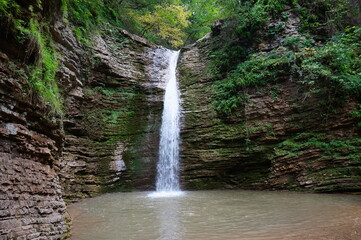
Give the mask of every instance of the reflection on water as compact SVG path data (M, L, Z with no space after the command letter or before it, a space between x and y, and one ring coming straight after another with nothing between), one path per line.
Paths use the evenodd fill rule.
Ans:
M179 205L180 203L177 198L173 198L166 201L162 201L157 204L156 211L156 215L158 219L159 223L159 235L158 240L179 240L183 239L183 233L185 232L182 225L179 214L180 207Z
M186 192L183 196L164 198L153 198L148 196L149 193L124 193L108 194L70 206L70 212L73 217L73 240L222 240L288 240L292 239L299 240L352 240L361 239L361 196L304 194L272 192L235 191L200 191L198 192Z

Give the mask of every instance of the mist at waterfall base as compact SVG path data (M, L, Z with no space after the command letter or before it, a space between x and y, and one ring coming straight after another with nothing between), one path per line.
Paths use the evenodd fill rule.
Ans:
M180 131L180 111L181 107L180 98L176 76L176 68L179 55L179 51L168 51L168 52L169 58L169 65L164 79L166 83L166 86L164 98L164 105L162 117L162 122L160 132L159 159L157 166L156 192L150 193L149 197L153 198L164 197L175 197L183 195L183 193L180 189L179 180L179 153Z

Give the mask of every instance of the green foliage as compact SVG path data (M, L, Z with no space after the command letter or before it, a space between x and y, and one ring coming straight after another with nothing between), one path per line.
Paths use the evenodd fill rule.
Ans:
M89 1L83 0L63 0L63 10L68 13L64 14L75 26L74 31L77 39L87 45L90 44L89 40L90 36L99 30L105 24L109 24L113 26L123 28L135 34L145 36L150 40L159 44L172 45L177 47L183 43L186 37L185 28L189 24L186 19L190 16L180 1L172 0L152 0L148 1L142 0L124 0L120 1L114 0L108 0L104 1L100 0Z
M182 0L183 3L188 11L192 13L188 20L190 23L184 32L188 35L187 38L187 43L192 43L197 40L201 38L205 35L210 32L210 26L217 20L222 19L227 17L227 12L224 7L224 5L220 1L198 0Z
M184 44L185 33L184 30L189 24L188 19L190 15L190 12L186 11L184 6L164 4L155 7L154 11L148 12L137 17L144 26L144 33L151 31L160 38L165 40L170 43L174 47L178 47Z
M230 33L223 36L223 42L220 48L218 43L218 50L214 51L213 58L212 74L216 80L225 77L225 74L234 69L239 63L247 58L249 48L255 43L259 42L259 32L266 29L266 23L273 19L280 19L277 25L269 28L267 33L271 36L276 35L284 30L288 15L282 12L286 6L291 6L297 11L302 19L303 28L305 31L316 30L321 26L332 32L343 29L343 23L341 20L345 15L348 4L346 0L318 0L314 1L308 0L278 0L274 1L268 0L239 1L223 0L218 0L217 3L222 4L227 14L222 14L229 18L227 22Z
M251 86L255 87L267 84L273 81L285 71L283 70L295 62L295 57L294 53L285 49L278 49L278 51L273 51L269 53L261 53L250 55L249 60L239 64L235 70L231 71L225 80L219 81L216 82L216 93L215 100L216 110L221 113L229 114L236 108L242 104L245 98L243 95L243 89Z
M312 41L309 39L302 38L298 36L287 36L284 40L283 45L294 51L298 51L300 49L308 47L308 48L313 46Z
M105 7L103 1L97 0L90 1L82 0L62 0L62 8L65 14L74 25L74 31L76 38L80 41L85 44L89 44L87 38L96 30L98 25L101 21L102 17L105 13Z
M225 32L222 36L222 42L216 42L213 48L211 72L212 72L213 78L218 80L224 78L227 73L235 69L239 63L247 59L248 55L250 54L249 49L253 44L259 42L259 31L266 28L266 23L272 18L270 17L277 15L284 9L286 1L279 0L275 1L262 0L254 1L228 1L224 0L220 2L224 3L228 13L229 18L223 31ZM273 35L280 29L273 29Z
M29 29L25 30L25 31L32 40L35 41L35 45L39 52L38 60L35 66L31 67L32 68L31 73L29 80L30 85L40 94L47 103L54 107L55 111L60 114L62 111L62 102L59 89L57 83L55 76L58 68L57 55L51 40L47 35L41 32L39 24L36 19L30 19Z
M264 29L271 17L278 14L284 9L286 1L279 0L275 1L259 0L257 1L246 1L237 3L228 1L224 1L227 9L230 13L231 20L229 20L224 31L228 31L222 37L222 43L218 42L214 42L213 53L211 56L212 62L210 68L211 74L214 79L218 80L215 86L215 108L220 113L229 115L235 109L240 106L246 97L242 89L247 86L261 84L265 84L267 78L274 79L280 71L273 72L271 68L276 69L280 63L281 65L286 59L275 52L269 55L250 55L249 48L256 42L258 42L258 34L259 30ZM279 30L273 29L274 33Z
M361 127L361 105L359 105L357 109L352 112L352 116L358 119L360 122L357 123L357 125L360 129Z
M15 2L11 0L0 0L0 14L3 16L8 16L8 17L14 14L15 15L19 15L20 12L19 5Z
M327 28L328 31L334 33L343 29L343 18L350 9L348 7L348 1L342 0L298 0L301 6L296 9L299 13L302 20L302 25L301 30L305 32L310 32L316 33L320 27Z
M6 31L6 36L10 32L15 32L14 36L15 34L16 36L19 30L21 34L23 27L24 22L21 18L21 12L20 7L15 1L9 0L0 0L0 27L5 29L7 30L3 32L5 33ZM20 40L19 36L18 39L16 40Z
M39 24L38 16L35 11L33 6L29 6L29 8L25 10L20 8L20 6L14 1L0 0L0 18L6 20L6 26L0 25L6 29L6 32L11 32L11 37L20 45L26 48L27 55L25 60L29 62L30 74L28 83L43 99L46 103L53 107L54 111L61 115L62 111L62 103L55 75L58 67L56 52L47 29L47 22L44 21ZM37 9L42 9L42 1L33 1Z
M274 16L278 15L285 7L285 3L289 1L281 0L259 0L252 4L252 1L246 1L240 5L238 11L238 15L236 15L237 21L236 23L237 25L236 29L235 29L239 36L248 38L252 38L254 36L255 32L265 27L265 23L266 23Z
M309 48L305 48L299 52L299 57L302 61L301 66L302 73L301 74L306 81L320 81L324 80L324 82L328 83L330 88L334 88L338 92L351 95L357 97L361 97L361 28L357 27L350 27L352 28L347 28L345 32L335 36L322 47Z
M216 82L215 87L215 106L218 112L224 114L231 114L233 110L240 106L245 99L244 93L244 89L248 87L254 87L272 83L286 71L291 79L299 79L299 82L304 85L306 89L310 94L318 92L317 86L325 86L328 90L335 98L339 95L350 95L356 97L361 97L361 28L357 27L350 27L343 33L335 36L323 46L313 47L310 40L297 37L289 37L285 39L284 44L288 49L282 47L267 53L250 54L246 61L239 64L234 70L230 71L225 79Z
M306 133L308 132L298 134L294 137L286 140L280 144L275 148L275 154L278 155L297 156L295 155L301 154L308 149L316 149L320 151L321 157L326 158L341 158L346 155L350 159L355 162L359 162L360 160L359 152L360 148L361 140L360 138L343 138L334 140L332 136L322 133Z
M62 0L62 9L66 12L65 16L75 25L76 36L85 43L90 34L94 33L102 23L109 23L114 26L124 28L133 33L146 36L149 39L161 44L170 45L177 47L185 42L189 43L198 39L210 31L210 26L217 20L223 18L234 18L238 26L237 30L240 35L248 32L250 40L253 31L255 31L272 16L278 14L284 7L287 1L283 0L271 1L266 0L252 1L241 1L219 0L215 1L199 0L124 0L120 1L112 0L108 0L104 1L100 0L89 1L83 0Z

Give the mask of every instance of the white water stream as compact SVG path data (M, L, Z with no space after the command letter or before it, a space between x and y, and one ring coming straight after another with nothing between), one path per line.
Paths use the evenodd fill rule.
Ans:
M165 74L166 86L164 100L164 109L163 109L160 139L159 158L157 168L156 192L149 195L152 197L169 197L181 195L179 180L179 153L180 131L180 109L181 111L180 96L176 76L176 68L179 55L179 51L168 51L169 57L169 63L166 76Z

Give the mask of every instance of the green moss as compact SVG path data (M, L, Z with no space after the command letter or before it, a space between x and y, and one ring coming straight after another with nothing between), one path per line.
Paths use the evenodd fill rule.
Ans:
M44 101L46 103L50 105L55 113L62 114L62 100L55 76L58 68L57 54L52 42L51 34L49 33L48 26L49 23L43 20L40 23L39 15L35 13L35 7L31 5L26 11L20 7L15 1L0 0L0 21L6 23L6 25L0 24L1 27L6 28L7 33L19 46L26 47L26 53L27 55L25 60L32 63L28 63L30 70L29 85L37 92ZM42 9L42 1L33 1L37 9Z
M94 87L93 90L96 91L100 92L105 95L109 97L110 96L116 95L118 96L120 95L124 97L121 99L126 99L130 97L134 97L138 94L139 97L139 93L136 93L136 89L134 88L122 88L121 90L114 88Z
M41 28L39 24L35 19L31 19L30 23L30 27L27 31L27 34L36 42L36 46L39 50L38 60L35 66L32 67L31 74L29 81L30 85L34 88L47 103L51 105L58 114L62 114L62 100L56 78L56 73L58 69L57 53L56 52L51 39L46 34L41 32Z
M65 217L65 222L67 227L67 231L66 232L62 238L62 240L65 240L70 239L71 235L71 225L72 221L71 217Z
M296 156L302 153L303 152L300 152L292 151L281 148L277 148L274 150L274 154L277 156L295 157Z
M359 166L348 166L350 167L345 167L329 168L318 171L314 173L310 174L309 178L314 181L318 182L320 186L321 185L326 185L326 189L328 184L328 182L332 182L333 179L338 179L342 178L352 180L350 181L355 181L359 182L360 179L361 181L361 167ZM327 190L330 191L335 191L335 186L339 191L340 189L349 190L350 188L354 188L358 190L360 189L360 185L348 186L339 186L331 184L331 188ZM324 189L321 191L325 191Z
M82 125L86 128L94 148L97 149L96 154L98 165L98 174L102 183L101 192L116 191L128 191L133 189L134 180L142 174L145 159L141 155L143 134L147 134L146 123L149 109L144 107L145 100L146 96L139 88L130 86L130 87L113 88L107 87L98 87L87 90L87 94L98 99L101 104L93 106L83 112L84 118ZM122 159L125 163L127 170L120 175L118 180L114 181L110 177L114 177L114 171L110 169L110 163L113 159L114 152L120 143L123 149ZM112 79L107 80L112 81Z
M199 179L192 181L188 182L187 187L187 189L196 190L208 190L219 189L223 187L224 186L223 184L219 182L215 182L214 179Z
M355 137L353 138L346 138L334 139L333 136L321 133L300 133L294 137L286 140L281 143L276 147L274 152L276 156L284 156L291 157L296 156L302 154L305 150L310 149L316 149L320 151L321 158L328 159L341 159L346 158L355 163L360 163L360 138Z
M271 124L259 122L260 125L255 127L246 127L247 134L261 133L265 133L265 136L274 136L275 134L273 127Z

